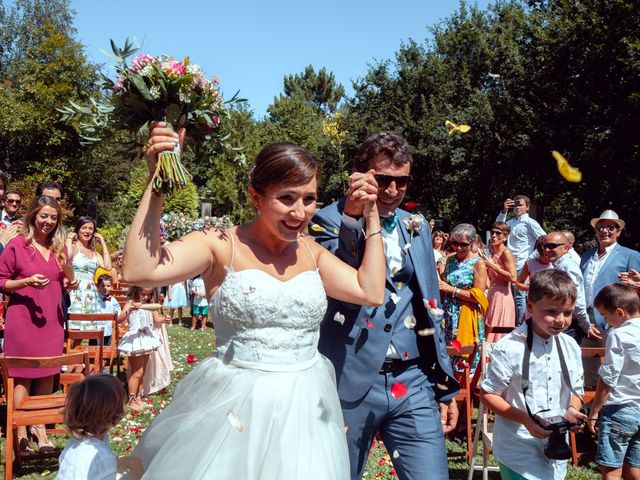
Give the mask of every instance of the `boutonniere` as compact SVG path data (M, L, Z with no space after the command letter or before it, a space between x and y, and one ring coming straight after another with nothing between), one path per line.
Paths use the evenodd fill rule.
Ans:
M413 239L414 234L418 234L422 229L426 221L425 217L421 214L415 213L402 220L407 230L410 234L410 243L405 246L405 250L409 248Z

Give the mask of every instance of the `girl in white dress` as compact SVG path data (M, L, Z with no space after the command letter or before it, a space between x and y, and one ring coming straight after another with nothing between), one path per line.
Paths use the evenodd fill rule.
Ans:
M143 397L142 382L149 359L149 354L153 352L162 346L162 342L154 328L154 322L163 322L165 318L158 314L142 308L143 304L148 304L156 301L157 297L156 289L131 286L129 292L127 301L118 318L119 322L127 321L128 330L123 336L118 344L118 351L129 357L128 379L129 407L137 411L143 410L142 395Z
M303 234L315 210L319 168L313 156L297 145L281 143L266 146L257 157L250 179L249 196L258 213L251 223L232 228L194 232L162 248L157 231L164 197L147 187L133 221L125 249L124 276L128 282L150 286L172 283L201 273L216 321L217 351L193 370L177 387L171 404L157 417L141 439L133 454L142 458L146 471L142 479L177 478L204 479L349 479L349 463L344 424L332 364L317 352L319 326L326 308L326 296L361 305L380 305L384 297L385 265L380 223L376 206L377 190L372 172L352 174L348 195L363 208L366 247L362 263L356 271ZM178 135L162 123L154 124L144 153L151 173L155 170L157 153L172 149L180 141Z

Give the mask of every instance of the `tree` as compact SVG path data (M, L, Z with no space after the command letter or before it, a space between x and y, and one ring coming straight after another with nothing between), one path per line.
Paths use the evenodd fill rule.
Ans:
M316 73L312 65L308 65L303 73L288 75L284 77L284 92L287 97L304 100L308 102L320 113L335 113L339 103L345 95L344 87L340 84L336 83L333 73L329 72L323 67Z

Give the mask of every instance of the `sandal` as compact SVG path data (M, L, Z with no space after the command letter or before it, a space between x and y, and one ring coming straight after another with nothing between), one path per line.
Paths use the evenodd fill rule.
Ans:
M129 395L128 403L128 407L132 410L138 412L142 412L145 408L143 404L137 399L135 395L131 394L132 395Z
M21 453L35 453L35 452L31 446L27 437L23 437L18 439L19 449Z
M38 451L43 453L52 451L56 448L51 441L47 438L46 433L46 426L33 425L28 428L28 435L31 436L32 440L36 442L38 446ZM46 440L44 443L41 439L42 434Z

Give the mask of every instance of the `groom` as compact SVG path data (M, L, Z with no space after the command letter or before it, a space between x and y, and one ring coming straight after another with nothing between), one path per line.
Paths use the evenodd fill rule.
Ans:
M353 480L361 479L374 436L379 431L400 479L448 479L447 457L443 433L454 429L458 413L454 397L459 387L454 380L437 309L427 307L429 299L439 303L440 297L429 228L426 222L411 231L405 222L410 214L398 208L405 196L413 160L406 140L394 132L381 132L367 137L356 154L351 188L347 197L320 210L313 219L310 232L324 246L344 261L356 268L360 265L365 247L362 216L363 206L358 190L361 186L378 189L377 207L384 223L382 232L387 262L385 300L382 306L375 308L341 302L330 298L327 312L321 325L319 349L334 364L345 423Z

